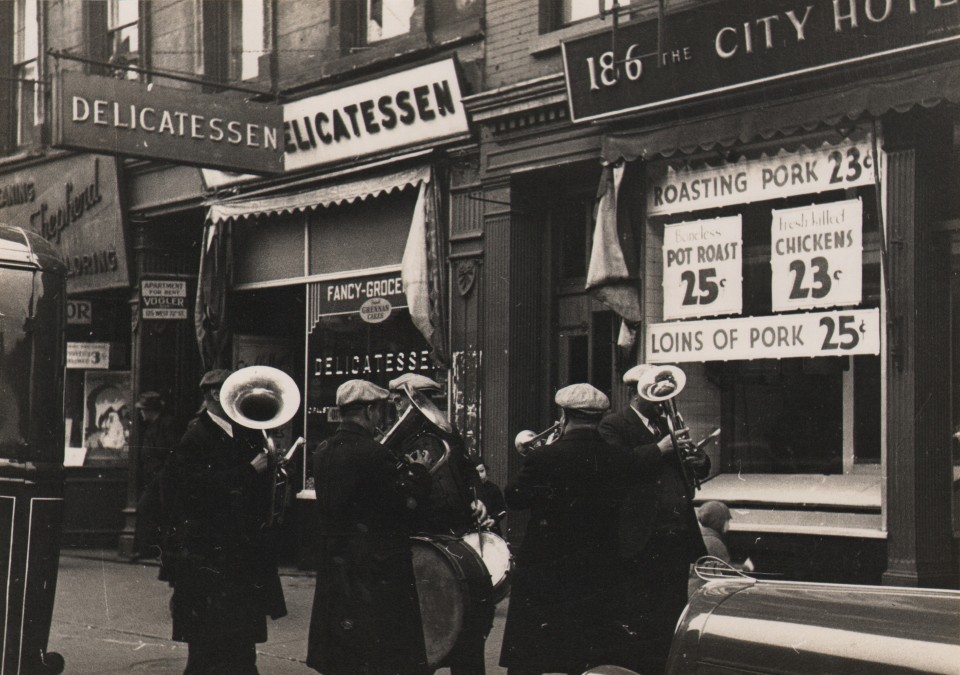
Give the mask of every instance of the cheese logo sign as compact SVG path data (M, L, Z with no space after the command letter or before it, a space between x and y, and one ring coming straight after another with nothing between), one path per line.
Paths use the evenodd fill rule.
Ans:
M730 217L664 225L663 261L664 319L685 318L717 315L740 314L742 310L742 223L740 214Z

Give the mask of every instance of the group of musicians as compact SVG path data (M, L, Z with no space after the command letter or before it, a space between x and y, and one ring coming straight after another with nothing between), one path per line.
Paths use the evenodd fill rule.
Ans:
M559 389L554 400L562 412L556 435L547 442L531 444L518 476L504 491L509 509L530 511L529 525L512 572L509 607L500 662L511 675L551 672L579 673L596 664L622 665L644 673L663 671L673 628L685 604L688 564L705 552L686 481L690 463L701 477L710 469L704 455L697 456L681 428L668 431L659 407L634 394L622 412L610 413L608 397L587 383ZM437 628L418 594L418 583L430 583L415 566L412 538L452 538L496 525L478 493L481 481L456 432L421 393L441 386L423 375L408 374L391 382L389 390L362 379L341 384L335 398L342 419L336 433L317 447L313 457L320 550L307 656L307 665L327 675L426 674L448 665L453 675L484 674L484 642L493 622L490 580L470 587L458 633L439 659L429 642ZM259 518L272 493L271 458L262 451L263 438L231 420L221 405L219 388L229 371L211 371L200 381L205 403L162 473L161 484L168 534L161 575L173 585L174 638L190 645L186 673L257 673L255 644L266 640L266 616L277 618L286 613L270 531ZM428 421L408 437L395 438L411 403ZM635 388L644 365L626 372L623 382Z

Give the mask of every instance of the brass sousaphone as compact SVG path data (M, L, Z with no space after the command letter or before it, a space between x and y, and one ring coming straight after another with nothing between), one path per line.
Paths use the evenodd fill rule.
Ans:
M235 371L223 383L220 390L220 403L228 417L237 424L246 428L263 431L265 450L274 451L274 440L267 434L267 430L279 427L290 421L300 408L301 396L299 389L292 377L278 369L267 366L250 366ZM305 442L301 436L273 465L273 487L270 511L267 518L268 525L277 524L283 520L284 512L290 496L290 484L288 466L296 452Z
M409 404L391 428L387 430L380 441L400 461L404 461L406 456L416 449L425 451L429 455L427 467L431 475L440 469L448 460L452 451L451 440L456 436L453 427L436 405L421 392L405 383L401 389Z

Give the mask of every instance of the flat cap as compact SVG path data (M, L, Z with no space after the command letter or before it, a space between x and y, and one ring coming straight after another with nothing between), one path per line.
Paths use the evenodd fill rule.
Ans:
M647 370L651 368L651 364L641 364L632 367L624 373L622 380L624 384L636 384Z
M136 403L135 402L135 407L139 409L150 410L159 410L163 408L163 403L161 395L154 391L145 391L140 394Z
M336 395L336 404L342 407L362 403L369 403L389 399L389 391L369 381L358 379L353 379L345 382L338 387Z
M409 385L416 390L435 390L439 391L443 388L441 384L426 376L419 374L409 372L389 381L388 386L391 391L398 390L405 384Z
M587 413L601 413L609 409L610 403L606 395L588 383L579 383L564 387L555 394L555 403L562 408Z
M221 386L226 379L232 374L232 371L227 369L214 369L206 372L202 377L198 386L203 389Z

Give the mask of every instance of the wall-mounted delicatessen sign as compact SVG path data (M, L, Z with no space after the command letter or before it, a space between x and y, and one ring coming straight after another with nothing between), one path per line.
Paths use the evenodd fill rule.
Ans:
M386 150L465 135L469 132L469 125L461 100L461 92L455 59L446 59L320 94L284 105L284 141L286 152L285 167L288 171L381 152Z
M783 0L722 0L699 3L693 9L664 15L662 27L654 20L619 26L615 42L608 30L562 43L571 119L579 122L652 107L893 54L960 40L960 3L953 0L806 0L800 3Z
M176 163L260 174L277 174L283 172L282 108L277 105L252 102L230 95L214 95L74 72L61 72L57 78L54 90L54 147L170 161Z
M69 155L5 174L0 174L0 222L34 231L52 243L62 255L68 269L67 290L72 293L129 287L126 243L120 205L116 161L115 157L92 155Z

